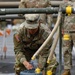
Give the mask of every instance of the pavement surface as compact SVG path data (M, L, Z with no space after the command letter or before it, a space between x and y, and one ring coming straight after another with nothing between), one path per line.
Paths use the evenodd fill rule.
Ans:
M14 70L15 57L14 53L14 49L13 46L14 48L13 41L13 33L12 31L11 35L6 38L6 46L7 46L6 59L4 55L5 54L2 49L3 45L3 37L0 37L0 75L15 75ZM72 63L73 63L72 67L73 66L71 70L71 75L75 75L75 52L73 52ZM57 57L57 61L59 62L59 44L57 44L56 51L55 49ZM56 75L59 75L59 65L56 73ZM62 73L63 71L63 64L62 65ZM63 59L62 62L63 63Z

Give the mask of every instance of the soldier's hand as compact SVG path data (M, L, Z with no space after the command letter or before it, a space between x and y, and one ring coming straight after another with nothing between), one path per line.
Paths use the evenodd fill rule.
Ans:
M25 61L24 60L23 64L28 70L33 69L33 67L29 62Z

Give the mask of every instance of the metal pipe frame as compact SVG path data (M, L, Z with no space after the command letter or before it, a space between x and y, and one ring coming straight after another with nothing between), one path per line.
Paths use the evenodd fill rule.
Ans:
M8 8L14 7L12 8L18 7L20 2L13 1L15 2L0 2L0 8L7 8L10 7Z
M0 20L9 19L25 19L25 17L24 16L12 15L2 15L1 17L0 15ZM52 16L53 18L57 18L58 14L53 14Z
M46 14L50 13L50 14L54 13L58 13L59 8L58 7L54 8L53 7L49 7L47 8L7 8L9 9L5 8L1 8L0 11L0 15L13 14L22 14L35 13L41 13L39 14L44 13L48 13Z
M6 8L1 8L0 11L0 15L13 14L22 14L35 13L41 13L39 14L43 13L52 14L54 13L57 14L59 10L59 7L49 7L45 8L10 8L6 9L8 8L4 9ZM66 8L62 8L61 11L62 13L66 13ZM72 8L72 13L75 14L75 8Z
M1 21L2 20L7 19L25 19L25 17L24 16L12 15L4 15L0 16Z
M20 8L14 9L0 9L0 15L13 14L22 14L35 13L48 13L53 14L54 13L58 13L59 9L60 8L47 7L49 8L22 8L18 9ZM61 26L62 22L61 20L60 26L60 30L59 37L60 35L59 42L59 67L60 71L59 69L59 75L61 74L61 70L62 58L62 52L61 45L62 47L61 40L62 42L61 30ZM45 45L43 45L43 46L39 48L37 54L33 55L36 56L39 52L39 51L45 47ZM47 39L45 43L49 41L50 40L50 36L51 38L53 34L50 34L49 38ZM59 11L63 12L61 13L66 13L66 9L63 9ZM72 8L72 13L74 13L75 15L75 8ZM53 30L55 29L51 30L54 32ZM61 16L61 15L60 14L60 16ZM60 18L60 17L59 16L59 18ZM34 58L34 57L33 56L33 58Z
M0 8L5 8L10 7L8 8L13 7L18 7L20 2L21 1L0 1ZM58 6L64 2L62 1L51 1L51 5L54 6Z

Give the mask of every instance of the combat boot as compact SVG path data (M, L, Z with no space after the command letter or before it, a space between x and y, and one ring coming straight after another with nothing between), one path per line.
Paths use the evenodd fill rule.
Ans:
M69 69L65 69L63 73L61 74L64 75L71 75L70 70Z

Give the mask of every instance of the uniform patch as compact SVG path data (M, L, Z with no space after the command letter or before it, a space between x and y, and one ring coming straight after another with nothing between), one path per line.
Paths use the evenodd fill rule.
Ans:
M19 35L17 34L16 33L15 37L18 43L20 40L19 39Z

